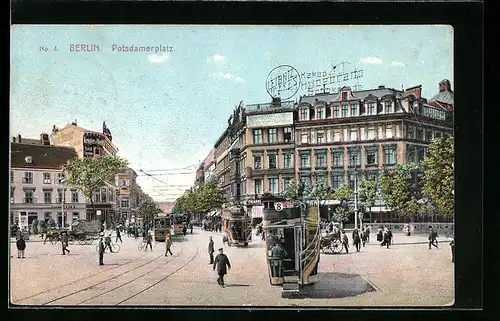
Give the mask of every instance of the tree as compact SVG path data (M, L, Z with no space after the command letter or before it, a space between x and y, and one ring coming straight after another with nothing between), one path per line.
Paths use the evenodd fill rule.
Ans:
M375 204L376 199L377 201L377 191L376 182L371 180L364 180L360 182L359 191L359 198L364 207L368 208L368 209L370 216L370 222L371 220L371 209Z
M394 211L396 215L403 217L409 217L413 219L414 215L420 213L418 197L419 184L415 182L416 174L419 170L419 165L414 163L409 163L407 164L398 164L395 169L384 171L379 177L379 188L381 198L385 201L387 206Z
M335 209L333 213L335 220L341 223L342 230L344 222L348 221L351 214L352 214L353 210L352 206L349 205L349 201L351 196L353 192L351 188L345 185L338 189L332 194L329 195L334 199L340 201L340 204Z
M145 200L144 200L139 204L138 211L138 216L142 218L144 223L146 223L150 225L154 221L154 217L159 213L162 211L161 210L157 208L156 202L148 195Z
M423 181L422 192L425 197L428 198L439 214L449 217L452 217L454 213L454 171L453 167L454 157L454 139L451 137L443 138L436 139L430 144L428 152L424 160Z
M101 157L87 157L82 159L76 158L69 160L63 167L63 171L67 172L68 176L65 185L73 186L79 189L83 194L91 203L92 208L95 214L96 211L93 199L94 194L101 191L101 189L107 185L114 185L116 173L127 166L128 162L120 157L114 156L103 156Z
M224 194L217 181L213 179L210 179L202 184L199 188L195 189L191 188L188 190L180 197L176 200L172 211L175 213L183 212L192 213L206 213L216 208L220 208L225 201Z
M298 189L299 187L296 181L291 181L285 188L283 194L283 195L287 200L292 201L297 200L298 196Z

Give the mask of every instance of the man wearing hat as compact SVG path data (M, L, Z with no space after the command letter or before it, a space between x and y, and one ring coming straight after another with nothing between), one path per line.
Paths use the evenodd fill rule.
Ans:
M214 249L214 242L211 235L210 237L209 235L209 239L208 250L210 260L209 264L213 264L214 262L214 258L213 253L215 252Z
M213 265L213 270L215 271L217 265L217 270L219 277L217 280L218 284L224 287L224 282L223 278L225 274L227 274L226 264L229 269L231 268L231 267L230 263L227 257L223 252L223 248L219 248L219 253L215 258Z
M104 233L100 233L99 244L98 242L99 254L99 265L104 265L103 261L103 257L105 249L105 246L103 240Z

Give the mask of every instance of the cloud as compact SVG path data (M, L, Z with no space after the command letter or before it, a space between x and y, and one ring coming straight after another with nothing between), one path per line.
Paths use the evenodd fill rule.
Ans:
M225 60L225 56L220 55L216 54L215 53L212 57L208 57L207 60L208 63L215 63Z
M148 55L148 61L151 63L155 63L160 64L166 62L169 58L169 56L168 55L164 55L150 54L152 55Z
M244 82L244 79L238 76L232 75L234 74L228 73L219 72L214 74L216 77L227 80L232 80L236 82Z
M373 64L382 64L383 62L380 58L374 57L365 57L367 58L363 58L359 59L364 63Z
M405 66L405 64L401 62L394 62L394 60L391 64L391 65L396 66Z

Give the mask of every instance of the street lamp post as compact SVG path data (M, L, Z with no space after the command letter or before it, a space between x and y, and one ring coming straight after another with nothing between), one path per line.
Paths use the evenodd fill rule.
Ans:
M357 162L354 156L352 156L351 159L354 165L354 203L355 221L354 228L357 229L358 227L358 197L357 178Z
M64 184L66 183L66 179L62 178L60 181L60 182L63 186L62 187L62 191L61 208L61 212L62 228L64 228L66 224L66 220L64 208L65 200L65 188Z

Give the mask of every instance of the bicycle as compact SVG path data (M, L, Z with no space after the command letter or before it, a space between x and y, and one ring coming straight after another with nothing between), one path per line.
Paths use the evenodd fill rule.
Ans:
M148 243L144 240L142 241L138 244L138 250L141 251L147 251L147 249Z
M118 253L120 250L120 246L117 244L112 242L111 247L113 251L113 253ZM105 253L109 251L109 247L107 246L105 246ZM99 245L96 246L96 251L99 252Z

